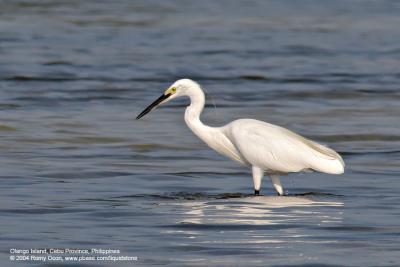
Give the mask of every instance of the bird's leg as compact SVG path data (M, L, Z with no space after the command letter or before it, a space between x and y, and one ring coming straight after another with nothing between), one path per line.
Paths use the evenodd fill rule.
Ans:
M252 166L252 172L254 187L255 191L255 195L259 195L261 184L261 183L263 176L264 173L263 169L260 168L255 166Z
M279 175L273 174L272 175L271 173L270 178L279 196L282 196L283 194L283 189L281 185L280 178L279 180Z

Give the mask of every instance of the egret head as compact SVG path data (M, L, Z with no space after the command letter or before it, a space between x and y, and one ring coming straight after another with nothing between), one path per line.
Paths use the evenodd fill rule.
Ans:
M188 79L180 79L175 82L157 99L151 104L147 107L138 115L136 119L139 119L145 115L158 106L163 103L165 103L175 98L182 96L188 95L188 92L190 89L200 87L197 83L192 80Z

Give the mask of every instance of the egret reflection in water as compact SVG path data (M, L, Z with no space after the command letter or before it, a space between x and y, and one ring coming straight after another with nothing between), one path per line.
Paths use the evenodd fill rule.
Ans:
M344 203L332 201L315 201L309 198L288 196L289 197L258 196L260 197L245 197L234 200L230 199L210 201L185 201L173 204L188 209L184 213L181 223L206 224L239 225L247 225L251 227L253 225L280 225L290 223L313 216L316 224L331 221L340 222L340 217L341 211L333 212L335 208L325 212L315 211L314 207L342 207Z
M205 247L209 246L215 249L224 249L228 246L240 250L247 249L257 251L269 249L276 249L289 248L293 243L318 245L323 244L336 244L339 240L318 238L318 233L312 239L303 228L328 228L343 222L343 203L331 200L319 201L306 197L275 197L261 196L259 197L243 197L231 199L210 199L174 201L160 204L165 207L167 205L177 213L181 214L179 220L174 224L167 227L162 233L171 237L178 235L187 237L187 241L179 244L183 247L187 245ZM212 238L204 238L204 231L211 231L215 233ZM235 236L240 234L241 239L239 244Z

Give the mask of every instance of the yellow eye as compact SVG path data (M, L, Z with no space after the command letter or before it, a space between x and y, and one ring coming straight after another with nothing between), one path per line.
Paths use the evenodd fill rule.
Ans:
M166 95L170 94L169 95L175 94L177 90L176 87L170 87L172 88L167 89L164 94Z

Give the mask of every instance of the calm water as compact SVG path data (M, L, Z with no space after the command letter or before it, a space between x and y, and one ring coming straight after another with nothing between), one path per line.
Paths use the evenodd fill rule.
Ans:
M62 266L50 263L10 262L10 248L97 248L120 249L122 255L138 256L137 266L400 266L400 15L400 3L395 1L191 1L0 1L0 266ZM154 111L142 120L135 121L135 116L175 80L184 77L193 78L205 87L208 97L203 119L208 124L221 125L237 118L250 117L281 125L332 147L342 154L347 165L345 175L304 174L287 176L282 181L288 197L276 197L269 180L265 178L262 197L252 197L252 183L250 171L216 154L195 137L183 122L185 100L171 103ZM81 266L132 266L130 262L92 262Z

